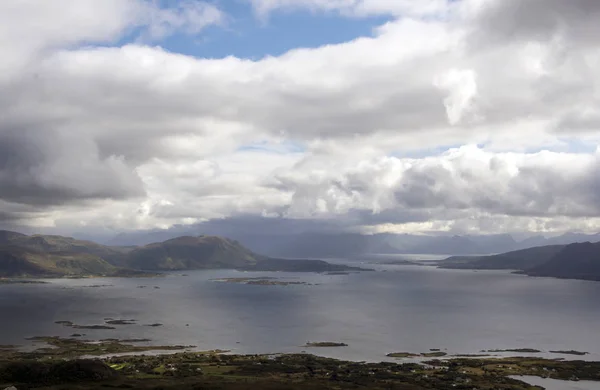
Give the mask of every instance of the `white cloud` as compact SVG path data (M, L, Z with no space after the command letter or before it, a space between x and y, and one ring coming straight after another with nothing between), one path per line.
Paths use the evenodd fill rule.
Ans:
M466 115L476 116L475 111L475 102L477 95L477 88L476 75L472 70L468 69L461 70L457 69L451 69L434 80L434 85L442 89L447 91L448 95L444 101L449 123L452 125L457 125L463 120Z
M63 0L46 1L30 0L5 0L0 3L0 48L3 54L0 66L0 77L12 77L25 66L29 66L53 50L85 44L114 42L125 34L134 32L139 28L142 36L151 39L162 38L177 31L193 35L200 33L207 26L224 23L225 15L212 4L201 1L186 0L178 3L176 8L159 8L156 2L147 0L79 0L75 1Z
M307 9L313 11L323 11L327 12L336 11L343 15L359 17L377 15L385 15L419 17L435 16L438 17L445 16L447 12L451 9L451 4L445 0L396 0L392 1L386 0L245 0L251 3L259 16L264 17L275 11L281 10L285 11L299 9Z
M430 1L255 1L258 13L299 7L357 15L386 14L399 17L377 28L373 36L312 49L297 48L279 56L253 61L232 57L221 59L194 58L137 43L116 47L89 47L84 44L113 42L141 28L143 40L175 33L196 34L209 25L223 23L224 14L209 3L185 2L172 9L157 9L154 2L128 1L79 1L75 7L48 7L45 2L0 2L0 51L5 59L0 84L0 139L10 152L0 153L0 220L39 226L102 226L118 230L169 226L243 214L342 220L354 228L486 231L596 229L600 211L598 172L599 156L588 152L598 142L600 73L600 40L594 22L597 9L590 1L521 3L522 25L511 35L509 16L518 3L498 0ZM575 139L583 150L570 150L564 138ZM17 4L7 14L6 3ZM585 6L589 14L576 18ZM15 23L20 16L31 23ZM543 18L525 17L540 12Z

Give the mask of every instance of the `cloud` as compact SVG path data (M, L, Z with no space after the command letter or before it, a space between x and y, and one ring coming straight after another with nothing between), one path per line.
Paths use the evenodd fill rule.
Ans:
M10 78L23 68L34 63L52 50L89 44L106 44L117 41L126 34L140 34L146 39L156 40L177 32L193 35L200 33L206 27L223 23L225 18L224 13L211 3L189 0L178 2L176 8L160 8L157 2L148 0L81 0L76 2L59 0L53 2L8 0L0 3L0 48L4 54L0 70L1 77Z
M192 35L196 35L209 26L216 25L220 25L225 22L226 17L224 13L213 4L202 1L185 0L176 3L174 8L156 8L153 4L144 6L143 11L142 22L146 25L146 29L143 33L142 37L146 39L155 40L163 38L176 32Z
M282 10L287 11L301 9L307 9L312 11L337 12L343 15L359 17L378 15L386 15L415 17L438 16L443 15L451 9L451 4L445 0L423 0L419 1L405 0L397 0L393 1L381 0L245 0L253 6L256 13L261 17L265 17L272 12Z
M353 210L369 211L374 214L390 211L402 216L411 211L423 211L442 220L445 213L452 218L463 212L536 217L562 216L567 217L600 217L600 199L597 195L598 182L597 173L600 168L600 155L572 154L546 151L528 154L487 152L474 146L464 146L441 154L420 159L378 158L342 166L332 157L331 164L337 164L337 169L321 166L317 169L300 169L276 177L278 188L293 192L292 202L288 212L292 215L297 214L305 217L315 214L344 214Z
M533 0L525 2L518 0L494 1L482 0L468 2L475 20L478 31L486 35L479 37L486 40L515 41L529 40L538 41L549 41L557 37L561 37L578 45L597 44L597 38L600 33L600 28L597 23L597 19L600 14L600 4L593 0L575 0L566 2L561 0Z
M82 139L74 135L66 136L49 128L46 133L38 132L32 133L26 129L22 128L11 131L4 130L0 135L0 198L12 202L36 205L50 205L79 200L99 198L123 198L143 196L145 192L140 179L135 172L124 163L123 159L115 156L100 158L94 145L87 139Z
M434 81L434 85L443 90L447 91L448 95L444 102L446 109L448 120L451 125L457 125L465 116L469 114L473 115L474 110L474 105L477 95L477 90L476 75L472 70L468 69L461 70L455 69L450 69Z
M591 153L598 141L598 102L600 42L595 35L595 2L464 0L460 2L432 1L273 1L254 1L258 13L305 8L357 17L378 14L392 16L369 37L310 49L302 48L253 61L232 56L220 59L197 58L167 51L156 44L167 35L201 34L207 26L226 22L225 12L203 2L183 2L172 8L159 8L155 2L129 1L83 1L72 7L47 7L45 2L20 2L8 13L0 6L0 38L3 59L0 89L0 209L3 219L33 226L117 230L142 229L240 218L278 219L329 222L339 229L456 230L471 231L592 229L600 211L598 192L598 153ZM573 150L566 138L575 139L585 150ZM514 27L509 16L516 13L521 23ZM25 15L32 24L14 22Z

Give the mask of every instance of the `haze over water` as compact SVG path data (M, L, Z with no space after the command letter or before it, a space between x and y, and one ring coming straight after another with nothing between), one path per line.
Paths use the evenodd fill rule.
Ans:
M34 336L68 336L75 332L86 334L85 339L117 338L149 338L154 345L192 344L201 349L228 349L235 353L307 352L352 360L387 360L386 353L403 351L421 353L437 347L449 353L477 353L484 349L533 348L544 350L577 350L591 352L584 359L600 360L600 340L597 336L597 325L600 321L600 283L527 277L499 271L482 272L437 269L432 267L383 265L376 264L377 271L342 275L272 273L244 273L230 270L194 271L149 279L106 278L101 279L55 280L43 285L0 285L0 344L27 344L24 338ZM211 281L216 278L275 276L283 281L304 281L315 285L263 286ZM99 330L73 329L53 323L64 320L84 325L103 324L106 317L137 320L138 325L115 325L116 330ZM319 349L302 347L309 341L331 341L348 343L348 347ZM161 327L142 326L161 322ZM112 285L101 287L83 287L92 285Z

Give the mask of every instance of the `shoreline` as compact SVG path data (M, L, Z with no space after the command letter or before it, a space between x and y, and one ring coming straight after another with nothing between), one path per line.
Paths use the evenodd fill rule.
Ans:
M299 350L268 352L237 351L235 346L228 348L206 348L202 346L177 344L153 345L151 339L85 338L86 334L74 334L70 336L36 336L24 338L27 343L14 343L0 346L0 360L8 355L15 358L24 357L42 358L51 357L80 358L106 358L114 356L151 356L170 355L180 353L214 353L244 356L266 355L270 356L287 355L311 355L324 358L340 359L345 361L359 363L419 363L429 360L451 361L457 359L539 359L564 362L583 361L593 363L597 361L597 355L586 351L568 350L551 350L545 351L531 348L487 349L469 353L435 348L419 352L403 351L382 352L378 357L365 359L342 357L331 352L349 347L346 343L331 341L310 342L295 347Z
M216 350L202 352L180 351L150 355L143 353L105 357L95 356L87 358L83 355L74 355L69 358L42 357L34 358L29 354L16 354L9 358L0 355L0 386L35 386L42 384L47 388L74 389L81 388L82 383L93 380L94 386L146 388L155 388L157 384L166 389L186 388L192 384L212 388L217 384L221 389L262 388L302 389L307 388L333 389L363 387L375 389L389 389L391 385L398 384L404 389L434 388L440 390L459 388L497 388L516 390L531 390L530 385L514 376L531 376L561 380L591 380L600 383L600 362L561 361L532 357L459 358L453 357L446 359L429 358L419 363L402 361L374 363L335 359L308 354L234 354L227 351ZM46 372L54 372L52 377L47 377Z

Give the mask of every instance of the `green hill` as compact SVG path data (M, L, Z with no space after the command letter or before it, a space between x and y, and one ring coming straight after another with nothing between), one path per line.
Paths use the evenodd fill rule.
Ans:
M167 270L222 269L235 269L251 271L321 272L363 270L359 268L333 264L319 260L290 260L271 258L257 254L249 250L236 241L216 236L184 236L162 242L151 244L137 248L130 252L125 265L131 268L150 271Z
M231 268L244 268L254 266L259 261L266 258L250 251L236 241L214 236L201 236L197 237L185 236L158 243L154 243L137 248L130 252L124 265L135 269L154 270L179 270L202 269Z
M32 235L30 236L19 233L7 231L0 231L0 246L8 245L42 253L62 254L71 253L86 254L96 256L114 265L118 265L123 263L127 254L131 249L127 248L106 246L90 241L79 240L69 237L54 235Z
M10 246L0 247L0 277L42 277L82 276L101 275L113 275L117 273L118 269L101 258L93 255L82 253L48 253Z
M118 266L123 263L127 255L127 250L119 247L108 247L89 241L78 240L73 238L55 235L29 235L3 230L0 234L0 277L52 277L75 276L110 276L128 273Z
M287 260L270 258L252 252L236 241L216 236L184 236L135 248L111 247L67 237L52 235L27 235L6 231L0 231L0 277L37 277L86 276L136 276L145 271L194 270L203 269L236 269L252 271L327 272L334 271L361 270L358 268L332 264L317 260Z

